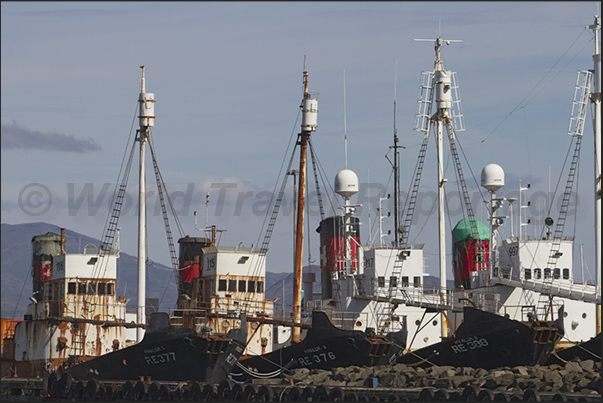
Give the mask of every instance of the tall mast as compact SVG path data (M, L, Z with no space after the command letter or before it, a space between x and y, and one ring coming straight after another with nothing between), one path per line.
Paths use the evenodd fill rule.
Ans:
M435 48L436 58L434 68L434 93L437 110L433 116L429 120L436 123L436 137L438 180L438 218L439 252L440 294L441 304L446 304L446 247L445 240L444 185L448 180L444 178L443 159L443 128L452 122L451 113L453 101L452 93L451 89L452 85L452 71L443 69L443 63L441 59L441 47L444 43L449 44L452 42L463 42L459 40L443 40L440 35L435 41ZM443 312L440 319L442 339L447 336L448 331L444 313ZM415 41L434 41L430 39L415 39Z
M302 119L301 132L298 138L298 143L300 147L299 183L297 199L297 216L295 248L294 280L293 293L293 320L295 324L301 324L301 304L302 282L303 252L304 218L305 207L306 177L307 145L310 138L311 132L316 130L317 126L317 99L312 97L308 90L308 74L304 64L303 80L304 90L302 105ZM292 333L292 340L295 344L300 342L300 326L294 326Z
M593 30L594 38L594 49L593 53L594 69L594 92L591 96L591 101L594 106L593 128L594 134L594 144L595 162L594 166L595 182L595 251L596 249L595 264L596 286L600 291L601 253L601 63L600 36L601 20L600 16L595 16L594 24L586 27ZM598 335L601 331L601 305L597 303L596 310L596 331Z
M396 118L396 96L397 74L397 60L396 58L394 85L394 101L393 105L394 109L393 129L394 133L394 145L391 147L394 151L394 161L393 165L394 175L394 237L394 249L399 247L400 234L399 227L399 187L400 183L399 172L399 148L403 148L402 146L398 146L399 139L397 135Z
M145 84L145 65L139 67L142 69L141 92L139 96L139 124L140 128L137 131L137 140L140 144L139 185L139 206L138 229L138 269L137 312L137 324L146 324L146 243L146 156L145 152L146 148L146 143L149 137L149 128L154 126L154 93L146 93ZM144 335L144 329L140 327L137 330L136 342L141 342Z

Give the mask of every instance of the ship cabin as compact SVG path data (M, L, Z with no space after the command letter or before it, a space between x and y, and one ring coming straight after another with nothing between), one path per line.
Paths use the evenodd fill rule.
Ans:
M423 251L424 245L413 245L405 250L394 248L369 248L364 251L364 271L363 276L368 287L365 287L365 292L371 296L389 298L402 298L403 294L409 294L423 293L424 287L423 281L424 271ZM356 290L359 292L363 290Z
M512 237L504 240L499 249L500 272L496 268L493 272L494 277L510 278L516 280L527 280L553 282L569 284L573 282L573 272L572 268L573 254L573 239L567 237L561 240L543 239L530 239L526 240ZM549 264L552 250L558 250L553 257L553 265Z
M118 255L114 251L102 257L95 248L95 253L88 253L85 247L84 253L65 254L65 238L63 230L61 235L50 233L33 237L33 291L24 320L16 325L14 331L15 368L18 376L40 376L79 361L93 358L125 347L125 297L116 297L116 272Z
M240 325L240 313L246 313L248 330L248 343L244 355L263 354L272 351L272 324L262 323L273 318L273 301L265 300L265 255L253 248L240 246L236 247L216 246L215 241L204 238L186 237L179 239L180 249L180 268L178 308L171 322L177 326L180 321L184 327L193 329L198 332L211 331L224 334Z

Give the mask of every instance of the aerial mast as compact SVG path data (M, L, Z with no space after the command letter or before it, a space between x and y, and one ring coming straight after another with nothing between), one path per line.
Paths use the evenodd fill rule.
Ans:
M141 90L139 97L139 127L136 140L140 142L139 185L139 206L138 229L138 254L137 265L138 269L137 311L137 323L143 326L146 322L146 245L146 155L146 144L149 138L149 128L154 126L154 93L146 93L145 82L145 65L139 67L142 69ZM140 342L144 335L144 328L138 326L137 331L136 341Z
M444 43L449 44L452 42L463 42L460 40L443 40L440 35L435 41L435 48L436 58L434 68L434 92L437 109L435 113L429 120L436 123L436 139L437 155L438 177L438 205L439 261L440 283L440 293L441 303L445 305L446 299L445 291L446 289L446 255L445 232L444 197L444 185L448 180L444 178L443 159L443 133L444 127L449 125L452 120L451 110L453 105L452 86L452 72L449 70L444 70L441 55L441 48ZM441 322L441 334L443 338L447 336L447 326L444 314L442 314ZM413 39L416 41L424 41L433 42L433 39Z
M393 161L394 180L394 243L393 247L398 249L399 245L401 232L399 226L399 191L400 180L399 176L400 164L400 156L399 149L406 147L398 145L399 139L397 135L396 116L396 96L397 74L397 61L396 59L394 85L394 98L393 107L394 117L393 121L394 145L389 148L394 150L394 163Z
M595 164L594 163L595 175L595 243L596 287L600 290L601 286L600 282L601 268L601 59L600 38L601 20L600 16L595 16L594 23L586 28L593 30L594 37L594 49L593 53L594 71L594 93L592 93L590 98L594 108L593 126L594 136L594 142ZM596 310L596 331L598 335L601 331L601 305L597 303Z
M307 147L311 133L317 129L317 96L308 92L308 72L305 68L305 58L304 60L303 83L302 117L301 132L298 137L298 144L300 148L299 182L298 186L296 228L294 276L293 299L293 322L299 326L294 326L292 332L292 340L295 344L300 342L301 324L301 305L303 253L304 217L305 207L306 177Z

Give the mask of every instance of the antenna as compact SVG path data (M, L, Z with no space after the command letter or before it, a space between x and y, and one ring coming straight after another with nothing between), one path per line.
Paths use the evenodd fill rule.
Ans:
M395 68L394 87L394 121L393 119L394 127L394 136L397 136L396 117L396 108L397 88L397 67L398 59L396 59L395 64Z
M368 220L369 238L368 236L369 241L369 245L372 244L372 237L371 216L371 198L370 177L370 168L367 168L368 188L369 196L368 194L369 201L368 216Z
M307 96L308 92L308 73L306 69L306 55L304 55L304 59L303 76L304 94L304 100Z
M143 65L139 67L142 69L141 90L141 93L145 93L145 66Z
M440 49L445 42L448 46L451 43L461 43L463 40L446 40L441 37L441 25L439 28L439 35L437 39L413 39L414 41L419 42L435 42L436 61L435 62L435 70L442 70L442 65Z
M345 166L346 170L348 166L347 161L347 129L346 124L347 120L346 115L346 90L345 71L345 67L343 70L343 94L344 116L344 146Z
M209 200L210 196L208 192L206 195L206 212L205 223L205 227L206 229L209 228L208 225L208 212Z

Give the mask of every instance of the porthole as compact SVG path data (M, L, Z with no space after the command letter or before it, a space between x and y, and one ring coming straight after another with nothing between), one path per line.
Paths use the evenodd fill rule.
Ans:
M432 322L433 326L437 326L438 325L438 321L436 320L435 320Z
M419 321L421 320L416 320L415 323L416 326L419 326L421 322Z
M587 316L587 314L585 313L584 314L583 312L582 317L584 320Z

